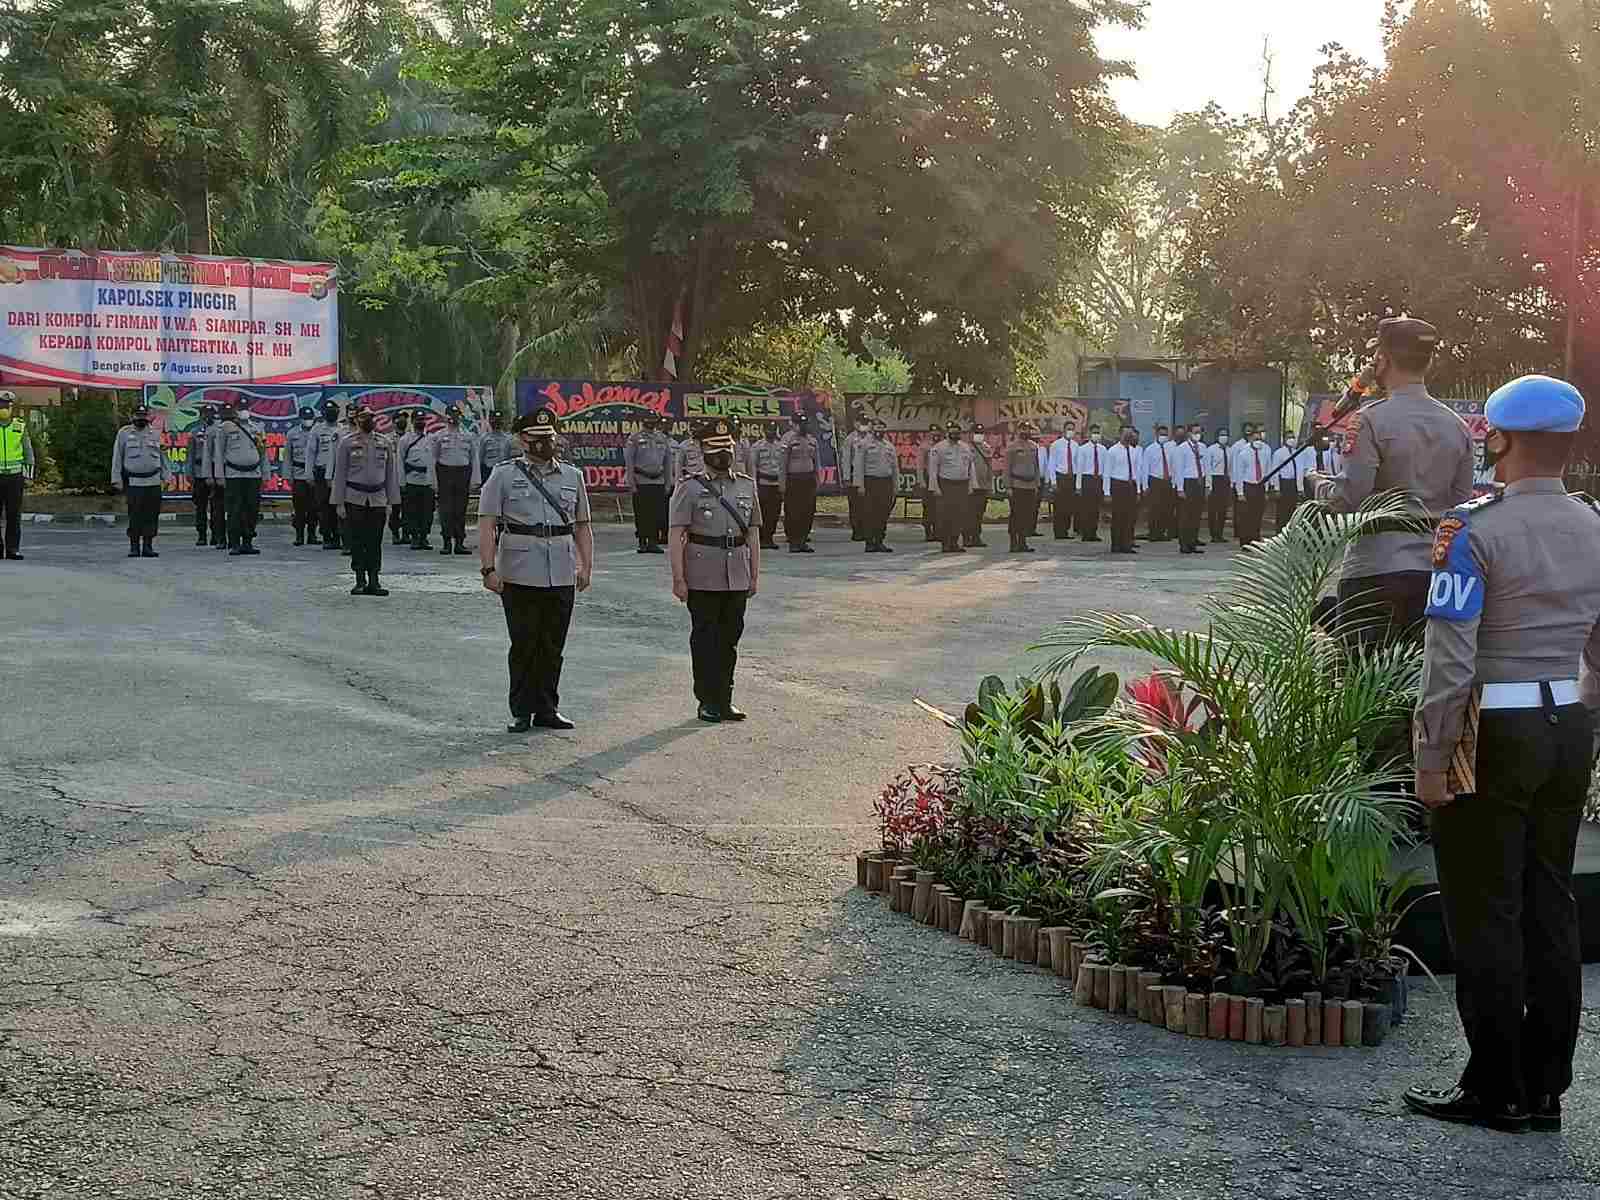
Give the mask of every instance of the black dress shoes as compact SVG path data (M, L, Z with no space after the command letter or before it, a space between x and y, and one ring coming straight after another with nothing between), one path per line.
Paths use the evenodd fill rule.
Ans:
M707 723L721 723L723 719L721 711L713 705L699 704L697 712L697 716L700 721Z
M1562 1125L1560 1098L1547 1094L1535 1099L1530 1109L1530 1128L1537 1132L1560 1132Z
M575 723L558 712L536 716L531 723L538 728L561 730L570 730L576 728Z
M390 594L389 590L381 586L377 578L373 577L367 584L364 589L362 594L377 597L385 597Z
M506 732L515 734L526 733L530 731L532 726L531 719L527 716L522 716L514 719L514 721L506 726Z
M731 701L723 706L720 711L722 720L727 721L742 721L747 719L748 714L734 706Z
M1404 1102L1414 1111L1435 1119L1452 1123L1472 1125L1513 1133L1525 1132L1530 1126L1529 1112L1518 1103L1489 1101L1456 1085L1445 1089L1410 1088L1403 1095Z

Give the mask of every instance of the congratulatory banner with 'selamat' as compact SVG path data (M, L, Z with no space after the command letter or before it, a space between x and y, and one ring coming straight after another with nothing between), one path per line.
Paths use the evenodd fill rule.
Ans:
M0 245L0 380L130 389L149 383L327 383L337 380L337 269L328 264L154 253L34 249Z

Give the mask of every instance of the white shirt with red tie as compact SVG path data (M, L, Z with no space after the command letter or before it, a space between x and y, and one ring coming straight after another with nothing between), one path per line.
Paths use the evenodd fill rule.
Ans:
M1232 463L1233 484L1237 496L1243 498L1245 484L1263 482L1271 469L1272 450L1263 442L1242 441L1234 447Z
M1208 482L1205 448L1198 440L1186 440L1181 442L1169 444L1173 470L1173 484L1181 493L1190 480L1199 480L1203 488Z
M1143 493L1148 488L1148 479L1144 471L1144 452L1137 446L1117 445L1103 449L1103 495L1111 496L1113 481L1130 481L1134 483L1138 492Z
M1174 473L1180 448L1169 440L1165 443L1155 442L1144 448L1144 472L1147 483L1160 479L1175 484Z
M1084 441L1073 446L1072 457L1072 470L1077 479L1078 487L1083 488L1086 479L1092 479L1096 481L1092 486L1100 486L1099 481L1103 473L1103 468L1106 457L1113 450L1092 441Z

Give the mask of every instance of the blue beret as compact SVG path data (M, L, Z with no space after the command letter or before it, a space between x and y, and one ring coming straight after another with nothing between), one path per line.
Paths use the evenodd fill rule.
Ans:
M1490 425L1503 431L1542 431L1568 433L1579 430L1585 414L1585 402L1578 390L1567 382L1542 375L1526 375L1502 386L1487 399L1485 415Z

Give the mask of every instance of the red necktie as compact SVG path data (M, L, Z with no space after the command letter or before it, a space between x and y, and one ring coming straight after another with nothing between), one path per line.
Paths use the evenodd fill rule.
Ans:
M1197 478L1203 478L1204 474L1200 451L1199 447L1197 443L1192 442L1190 443L1195 463Z
M1258 446L1252 446L1255 464L1255 477L1254 482L1261 483L1261 465Z
M1168 480L1170 477L1168 462L1164 443L1160 448L1163 465L1163 469L1162 476L1163 480Z

